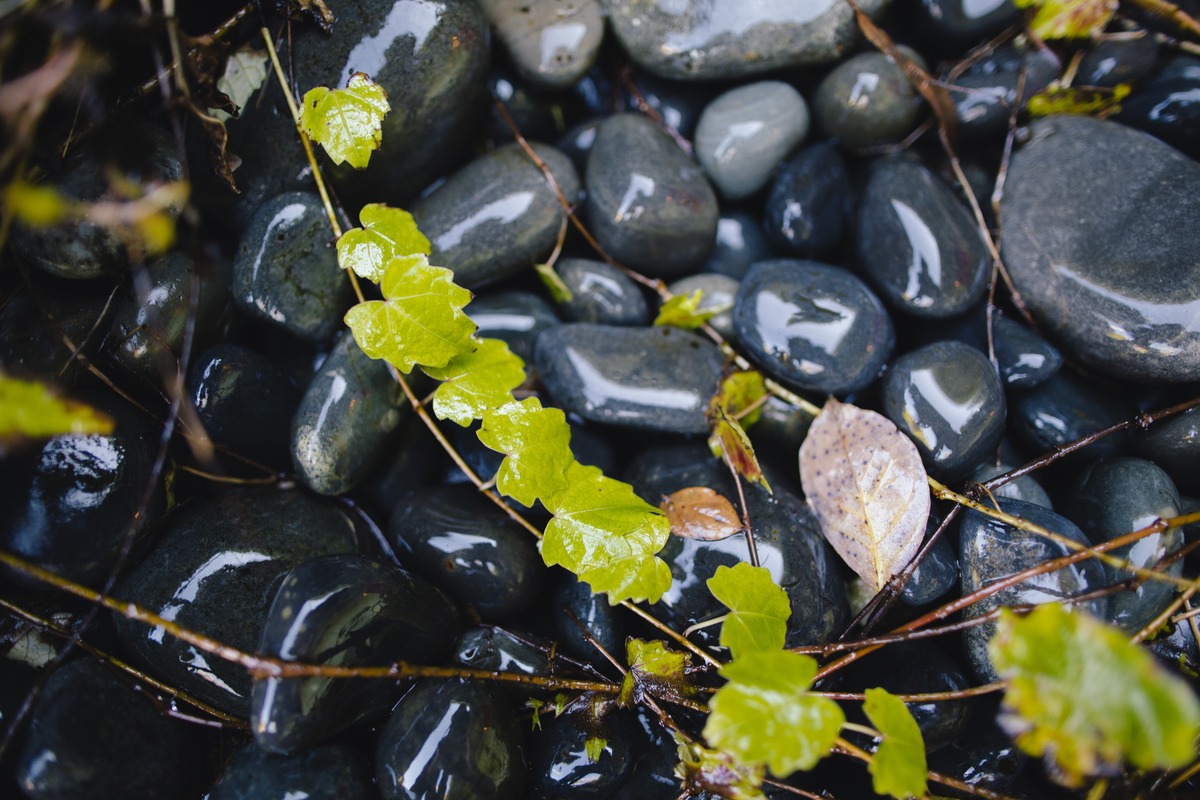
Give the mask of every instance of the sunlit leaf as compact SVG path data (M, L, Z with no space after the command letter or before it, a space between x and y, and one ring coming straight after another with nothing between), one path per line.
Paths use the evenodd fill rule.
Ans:
M654 326L669 326L687 329L697 329L717 315L729 310L731 306L721 305L700 309L703 296L702 289L697 289L689 294L681 294L675 295L663 303L654 321Z
M595 593L607 593L611 604L626 600L656 602L671 585L670 567L655 555L665 544L669 535L669 523L659 511L637 496L629 485L605 476L598 468L573 463L567 472L567 488L543 501L555 517L547 524L541 546L543 559L547 565L562 565L590 585Z
M55 189L47 185L35 185L19 180L15 180L5 188L5 202L10 213L30 227L47 227L60 222L68 210L68 203Z
M347 162L356 169L365 169L372 154L380 145L382 138L382 120L390 109L385 90L363 73L356 73L351 76L345 89L329 89L325 87L316 87L308 91L303 97L300 121L301 127L310 138L321 145L335 164Z
M879 414L830 398L813 424L799 451L800 478L809 504L818 519L824 536L850 567L876 591L905 566L921 546L931 503L926 472L916 447L891 421Z
M679 758L676 773L692 796L701 796L705 793L730 800L763 800L765 796L761 790L765 770L762 764L749 764L741 762L728 753L706 748L697 743L684 740L679 734L675 734Z
M471 292L454 284L451 270L430 266L425 255L393 258L387 267L380 287L385 300L360 302L347 312L345 319L361 349L372 359L385 359L407 375L415 364L430 367L443 367L453 358L474 348L472 336L476 327L462 309L471 299Z
M686 673L690 663L690 655L684 652L671 650L661 641L646 641L631 637L626 644L626 654L628 667L619 696L619 702L626 706L631 706L642 700L645 695L667 700L673 700L692 695L692 685L686 680Z
M1036 117L1060 114L1088 115L1103 118L1110 116L1120 110L1120 103L1130 93L1131 85L1122 83L1112 87L1048 87L1029 98L1028 107L1030 115Z
M1195 741L1200 731L1200 701L1184 681L1163 669L1150 654L1129 641L1119 630L1078 611L1072 612L1058 604L1042 604L1023 618L1003 608L987 651L1001 678L1008 681L1001 724L1024 751L1045 757L1068 785L1079 786L1086 776L1100 774L1126 760L1142 770L1182 767L1196 758Z
M742 562L732 567L718 566L712 577L707 580L707 586L714 597L730 609L722 624L720 643L729 649L735 661L751 651L779 650L784 646L791 607L787 594L772 578L769 570Z
M523 361L509 350L507 343L497 339L475 339L477 349L454 356L444 368L424 367L424 371L431 377L441 382L433 393L433 408L438 419L449 419L464 427L483 417L485 412L513 401L512 390L524 382L526 375Z
M709 700L710 714L704 728L704 737L713 748L727 751L746 764L763 763L777 776L784 777L799 769L810 769L829 752L844 722L844 714L835 701L808 692L818 665L811 657L788 651L750 651L722 667L721 674L729 681Z
M57 397L45 383L23 380L0 373L0 440L17 437L34 438L45 438L66 434L83 435L112 433L113 423L111 418L87 405Z
M870 688L865 691L864 712L883 737L869 767L873 780L874 791L878 794L887 794L902 800L909 797L925 797L927 789L926 777L927 767L925 745L918 725L903 701L881 688Z
M486 447L506 455L496 475L497 486L501 492L528 507L540 498L544 504L549 496L569 488L567 471L576 462L569 446L571 432L563 412L554 408L545 408L535 396L519 402L511 402L485 412L482 417L483 422L477 436Z
M751 442L740 422L719 405L709 411L712 430L708 443L711 451L715 456L727 458L737 472L749 481L758 483L767 490L771 490L759 463Z
M672 534L683 538L704 541L720 540L743 530L742 523L736 510L727 498L708 487L686 487L663 498L659 506L669 521Z
M267 75L268 56L265 52L249 48L242 48L230 54L221 77L216 80L216 88L227 96L232 103L240 109L245 108L251 97L263 84ZM214 109L212 115L223 121L228 120L231 115L220 109Z
M382 204L367 204L362 209L359 216L362 227L346 231L337 241L338 263L344 269L351 269L359 276L375 282L381 281L385 267L395 257L431 253L431 243L418 229L413 217L409 212Z
M535 271L555 301L560 304L570 302L573 296L570 289L550 264L540 262L535 265Z
M1014 5L1019 8L1038 7L1037 11L1029 28L1042 39L1086 38L1101 33L1111 20L1118 6L1118 0L1014 0Z

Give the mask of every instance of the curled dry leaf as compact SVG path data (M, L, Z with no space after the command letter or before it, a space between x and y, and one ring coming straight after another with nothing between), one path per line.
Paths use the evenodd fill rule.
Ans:
M672 534L683 538L707 541L723 539L742 531L742 525L738 514L729 500L711 488L696 486L682 489L668 496L664 496L659 506L669 521Z
M905 566L921 545L931 504L926 473L915 445L884 416L830 398L813 424L801 448L799 458L801 481L809 504L818 519L825 537L848 565L876 591Z

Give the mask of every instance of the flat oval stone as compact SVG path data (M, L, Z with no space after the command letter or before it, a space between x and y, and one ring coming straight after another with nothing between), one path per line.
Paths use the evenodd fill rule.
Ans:
M1004 137L1014 105L1021 99L1023 109L1031 96L1046 88L1062 72L1062 64L1052 51L1032 45L1022 49L1006 43L979 60L949 82L947 90L954 107L959 132L964 140L979 141Z
M918 317L945 318L963 313L983 297L988 285L990 258L976 224L954 192L923 166L905 158L887 158L873 165L858 212L857 251L865 276L893 308Z
M1076 77L1079 85L1112 87L1124 82L1139 83L1153 71L1158 61L1159 42L1152 36L1142 36L1129 39L1103 39L1092 44L1088 49L1079 64ZM1128 101L1122 101L1122 111L1127 107ZM1129 100L1137 97L1143 87L1139 87L1139 92L1134 94Z
M702 267L702 272L721 274L740 279L754 262L772 257L772 252L757 216L746 211L735 209L723 209L718 219L714 249Z
M604 15L599 0L481 0L480 5L500 42L523 78L538 87L552 90L568 88L584 75L595 62L604 33Z
M1200 260L1193 234L1195 220L1200 217L1200 165L1154 138L1112 122L1072 116L1057 116L1033 122L1031 142L1013 155L1001 205L1002 235L1005 263L1025 302L1043 327L1073 357L1107 374L1138 380L1189 381L1200 379Z
M495 622L514 616L526 608L537 596L545 570L533 537L488 500L473 486L455 485L416 490L401 497L392 511L387 536L401 561L452 597L472 619Z
M292 423L291 440L292 462L300 479L315 492L328 495L343 494L357 485L387 448L390 433L400 425L409 407L383 361L372 360L361 350L350 333L346 330L313 377L301 400Z
M902 69L883 53L870 51L852 57L840 64L823 79L817 88L812 110L820 129L827 135L836 139L843 148L855 149L899 142L915 128L921 100Z
M371 784L371 771L364 759L350 746L339 744L322 745L290 755L279 755L263 750L250 743L237 752L207 796L209 800L262 800L278 798L304 798L308 800L373 800L376 796Z
M1064 545L1010 525L975 511L966 511L960 524L960 563L963 595L967 595L990 583L1071 553ZM1099 561L1088 559L1025 581L989 596L964 610L964 616L969 618L983 615L1000 606L1033 605L1060 600L1096 590L1108 584L1108 575ZM1018 500L999 498L998 505L1002 511L1027 520L1052 532L1086 546L1092 544L1074 523L1048 509ZM965 630L963 635L969 661L976 676L981 682L992 682L998 677L987 653L987 643L995 633L995 622L988 622ZM1109 598L1100 597L1077 605L1100 619L1106 617Z
M569 321L632 326L645 326L651 322L648 304L640 288L631 278L606 262L579 258L563 258L556 264L556 271L573 296L561 304L562 313Z
M627 780L640 754L637 750L636 731L621 712L609 713L598 725L587 726L591 720L576 720L575 715L565 714L543 721L541 728L530 735L529 753L532 797L607 798ZM604 744L594 758L588 752L588 739L594 736L602 737Z
M450 652L461 630L458 615L450 600L433 586L391 563L358 554L341 554L316 557L297 564L284 578L267 614L257 652L284 660L344 667L378 666L400 661L422 664L440 664ZM368 719L384 717L405 691L402 682L387 680L351 680L317 677L295 678L266 677L254 680L251 697L251 727L257 746L275 753L300 752Z
M921 606L932 602L945 595L950 589L958 584L959 574L957 555L950 543L951 537L944 533L936 541L919 563L901 592L901 599L910 606ZM926 528L926 542L941 521L935 515L931 515Z
M319 197L312 192L290 192L267 199L256 211L243 235L234 260L233 299L239 311L309 342L320 343L327 341L342 324L342 314L351 301L351 287L345 272L339 267L328 220Z
M1182 504L1178 490L1167 474L1151 461L1132 457L1108 457L1088 465L1079 476L1075 490L1067 495L1062 512L1080 527L1092 542L1098 544L1143 528L1160 519L1167 519L1182 514ZM1109 618L1128 632L1136 632L1149 623L1170 603L1177 590L1172 584L1154 580L1144 580L1133 589L1119 592L1109 597ZM1114 556L1142 568L1154 568L1159 561L1182 547L1185 536L1181 528L1172 528L1109 552ZM1135 577L1133 572L1105 563L1112 584ZM1183 560L1177 559L1162 571L1177 578L1182 574Z
M823 257L836 250L849 226L853 210L853 198L846 164L837 149L829 142L822 142L802 149L788 160L775 175L765 204L763 225L769 239L774 245L791 254L803 257Z
M879 375L895 346L895 330L881 302L861 280L845 270L816 262L780 259L756 263L742 280L732 316L737 337L752 359L775 378L798 389L826 394L842 394L863 389Z
M777 166L807 136L809 125L808 109L803 97L788 84L778 81L762 81L730 90L720 95L707 105L699 120L694 138L695 156L719 192L727 199L736 200L749 197L765 186Z
M1006 415L1006 398L995 369L985 356L973 347L959 342L948 341L931 344L901 356L890 364L883 380L883 411L914 442L928 469L944 480L955 480L969 474L995 450L1004 431Z
M536 337L543 329L557 325L560 321L553 306L541 297L530 292L518 291L508 291L482 294L473 299L469 307L469 315L478 327L476 335L481 338L497 338L506 342L512 351L527 362L532 360Z
M699 166L655 123L641 115L617 114L600 123L588 160L586 183L588 201L584 210L588 227L605 251L619 262L653 277L676 277L701 264L713 250L718 214L717 198Z
M460 170L411 208L418 226L431 242L430 262L454 269L457 284L473 289L519 274L554 250L564 213L556 194L537 165L515 144L487 152ZM549 168L564 196L572 203L579 199L580 183L574 166L566 156L549 146L535 143L531 146Z
M920 0L911 7L911 12L920 22L920 26L930 34L930 38L942 46L949 43L962 47L973 46L1000 32L1021 18L1020 10L1008 0Z
M672 294L688 296L697 290L702 292L696 311L704 311L715 308L725 308L709 319L708 324L723 337L728 339L733 337L732 307L737 294L740 283L737 279L719 273L702 273L686 277L669 284L668 289Z
M535 364L556 404L592 422L677 433L705 433L709 429L705 414L709 400L717 389L724 367L724 357L714 344L689 332L670 328L626 328L574 322L545 330L538 336Z
M339 509L316 500L300 490L237 489L178 510L170 518L156 547L117 585L113 595L154 611L160 616L248 653L258 646L277 582L300 561L319 555L354 552L357 546L353 522ZM125 647L160 678L225 711L248 717L251 679L245 668L206 654L160 629L114 615L118 636Z
M614 34L631 59L641 67L664 77L694 80L732 79L795 66L829 63L841 57L859 38L850 6L834 0L797 3L792 0L761 0L751 5L734 0L691 0L643 2L636 0L608 0L604 3ZM888 4L882 0L859 4L869 14L875 14Z
M433 679L418 681L396 706L377 742L375 766L377 786L384 800L409 800L438 797L473 798L496 800L518 800L528 780L517 720L506 697L496 685L470 681Z

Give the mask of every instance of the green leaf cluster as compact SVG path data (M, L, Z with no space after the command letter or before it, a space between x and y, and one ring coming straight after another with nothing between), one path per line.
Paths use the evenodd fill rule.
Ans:
M731 306L727 304L707 307L702 309L700 306L703 299L703 290L697 289L690 293L675 295L663 303L654 321L654 326L669 326L692 330L700 327L708 322L715 316L729 310Z

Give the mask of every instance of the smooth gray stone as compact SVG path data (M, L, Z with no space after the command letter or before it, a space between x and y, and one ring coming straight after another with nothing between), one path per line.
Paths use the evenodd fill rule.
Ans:
M559 275L573 296L561 304L562 313L569 321L629 326L647 325L651 322L649 307L639 286L625 274L606 262L579 258L564 258L555 266Z
M418 226L431 242L430 262L453 269L456 283L472 289L530 270L534 263L545 258L555 247L564 213L563 206L538 167L517 144L513 144L488 152L461 169L411 209ZM573 204L579 199L580 181L571 161L551 146L534 143L533 149L549 168L564 196Z
M533 85L550 90L565 89L576 83L595 63L604 34L604 15L599 0L479 0L479 4L491 24L498 39L522 77Z
M920 318L946 318L962 314L983 297L988 285L991 261L975 221L953 191L919 163L903 157L882 159L872 167L859 209L856 250L865 276L893 308Z
M773 377L801 390L839 395L863 389L880 374L895 346L895 332L890 318L879 299L858 277L840 268L811 261L780 259L755 263L741 283L733 312L735 334L750 356Z
M784 163L775 175L765 203L763 226L770 241L785 252L800 257L824 257L836 251L853 218L854 200L846 163L835 146L827 141L805 147Z
M1196 219L1200 219L1200 164L1148 135L1112 122L1072 116L1055 116L1033 122L1031 141L1013 155L1001 204L1003 255L1012 279L1040 324L1072 357L1107 374L1138 380L1175 382L1200 380L1200 251L1195 246Z
M1133 415L1133 409L1110 387L1064 370L1030 390L1012 394L1009 412L1010 429L1023 444L1035 453L1041 454L1108 427ZM1127 435L1117 432L1092 443L1083 451L1066 459L1097 458L1121 453L1127 445Z
M664 77L693 80L731 79L791 67L829 63L839 58L860 39L850 6L840 0L761 0L750 5L739 0L604 0L603 4L616 37L632 60L644 69ZM873 0L859 6L873 16L887 5L887 0Z
M475 335L481 338L496 338L505 341L513 352L527 362L532 360L534 345L538 333L545 328L560 324L560 320L551 304L538 295L523 291L507 291L495 293L485 293L474 298L467 309L468 314L478 327Z
M1143 528L1160 518L1165 519L1182 514L1182 504L1178 490L1167 474L1151 461L1130 457L1109 457L1088 465L1080 475L1075 490L1069 494L1062 510L1065 515L1081 527L1092 542L1098 544ZM1111 595L1109 603L1109 618L1128 632L1136 632L1153 620L1170 602L1178 590L1170 583L1145 579L1135 589ZM1163 558L1178 550L1183 544L1184 537L1182 529L1173 528L1112 551L1112 555L1130 562L1137 567L1152 568ZM1112 584L1135 577L1133 572L1105 564ZM1183 560L1177 559L1163 571L1177 578L1182 574Z
M292 463L301 481L318 494L339 495L348 492L364 478L389 445L389 434L399 427L410 408L397 383L393 380L385 362L371 359L362 351L350 332L345 331L305 389L292 423L291 440Z
M822 80L817 88L812 111L822 133L836 139L843 148L857 149L899 142L915 128L921 100L901 68L885 55L874 50L854 56L840 64ZM910 57L917 55L908 49Z
M1052 50L1031 45L1021 49L1007 43L973 64L963 73L949 82L948 93L954 106L958 129L962 138L969 141L1000 139L1004 136L1020 89L1021 108L1025 108L1030 97L1046 88L1062 72L1063 64Z
M1166 471L1180 488L1192 493L1200 487L1200 448L1200 408L1192 408L1181 413L1159 421L1137 435L1135 441L1136 452L1143 457L1152 460Z
M676 281L668 285L668 290L675 295L688 295L699 289L702 293L696 310L702 311L715 307L727 306L727 309L711 317L708 324L724 338L729 339L734 336L732 317L732 309L740 283L737 279L722 274L712 273L699 273Z
M742 210L722 210L718 219L715 243L713 251L702 267L702 272L722 274L738 279L742 278L753 263L772 257L772 252L765 236L758 216Z
M1017 478L991 491L992 495L1024 501L1053 510L1053 504L1049 495L1033 476L1028 474ZM972 481L981 484L997 476L1011 471L1014 467L1007 464L985 464L977 469L971 477Z
M311 192L291 192L271 197L259 207L245 230L234 260L233 299L240 312L308 342L324 343L342 326L342 315L352 299L351 284L338 263L333 234L319 196Z
M588 227L602 247L617 261L653 277L677 277L700 265L713 250L718 218L717 199L701 168L654 122L640 115L618 113L601 123L587 163L586 183L588 201L584 211Z
M925 346L895 359L889 366L882 382L883 410L896 426L912 439L930 472L944 480L956 480L969 474L995 451L1004 430L1006 415L1005 393L993 366L982 353L969 345L954 341L944 341Z
M1067 547L1053 540L1016 528L975 511L965 511L960 526L960 549L959 558L963 596L969 594L990 583L1071 553ZM1104 565L1089 558L1002 590L968 607L963 613L966 618L981 616L1000 606L1011 606L1051 602L1094 591L1108 584L1109 580ZM1022 518L1085 546L1092 544L1079 528L1066 518L1040 506L1003 497L997 501L1001 511ZM996 681L998 677L987 653L987 643L995 633L995 622L988 622L965 630L963 636L969 662L978 680L982 682ZM1108 598L1102 596L1076 606L1103 620L1107 616Z
M307 800L374 800L377 796L372 786L371 771L364 758L349 746L341 744L323 745L291 755L280 755L267 752L251 743L239 750L207 796L207 800L272 800L288 798L303 798Z
M587 420L614 425L676 433L707 433L706 408L719 383L724 370L724 357L714 344L689 332L670 328L627 328L574 322L545 330L538 336L535 363L555 403Z
M299 489L237 489L183 508L171 516L156 547L117 585L113 595L154 611L158 615L247 653L256 651L276 584L299 562L318 555L354 552L357 548L354 524L339 508L320 502ZM118 637L124 646L154 675L223 710L245 718L249 715L251 679L245 668L204 653L160 629L114 614Z
M751 196L766 185L775 169L806 137L809 127L809 113L803 97L788 84L778 81L762 81L727 91L708 104L701 115L694 138L694 154L719 192L727 199L736 200Z
M994 320L993 335L994 352L1002 377L1007 387L1026 389L1039 385L1057 373L1063 362L1061 352L1022 324L1003 316L999 316Z

